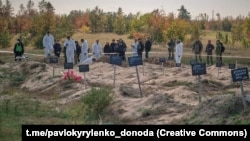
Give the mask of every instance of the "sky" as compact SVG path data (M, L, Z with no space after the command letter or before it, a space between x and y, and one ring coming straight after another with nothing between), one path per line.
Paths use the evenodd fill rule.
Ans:
M196 18L200 13L205 13L208 15L210 20L213 16L215 17L216 13L219 13L221 17L225 17L229 16L236 17L240 15L244 16L248 16L250 12L250 0L44 0L50 3L54 6L56 14L68 14L72 10L80 10L84 11L87 9L93 10L97 6L105 12L117 12L118 8L121 7L124 13L127 14L131 13L136 14L138 11L142 14L151 12L156 9L164 10L167 13L173 12L177 17L178 13L178 9L183 5L187 10L190 14L192 19ZM10 0L11 3L15 10L15 14L19 9L19 7L22 2L25 6L29 0ZM38 10L38 3L42 0L31 0L35 3L35 6ZM5 0L2 0L3 4L5 3Z

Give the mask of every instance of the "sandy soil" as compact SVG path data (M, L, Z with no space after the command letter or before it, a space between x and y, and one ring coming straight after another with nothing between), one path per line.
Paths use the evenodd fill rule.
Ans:
M169 124L186 116L195 108L196 108L202 103L216 96L233 93L237 96L240 96L240 89L238 83L233 83L231 79L231 71L226 65L218 69L215 65L211 66L207 66L207 74L200 76L201 92L201 103L199 101L199 93L198 76L193 76L191 72L191 65L183 65L180 67L175 67L173 61L168 61L162 65L157 58L152 58L149 60L145 60L142 66L137 66L140 81L141 93L140 93L136 70L136 67L129 67L126 62L121 66L113 66L108 62L109 58L103 58L90 64L89 65L90 72L85 72L86 86L83 80L81 83L75 83L74 86L70 86L62 80L63 74L68 71L64 69L62 64L56 65L31 60L17 64L3 64L7 67L11 67L14 69L29 69L30 73L26 80L20 87L25 88L32 92L37 92L43 99L51 93L58 93L57 102L64 104L81 98L92 87L99 87L101 86L112 87L114 94L114 100L110 108L116 116L117 116L123 121L134 124ZM73 69L76 74L82 76L84 79L84 73L80 72L77 64ZM246 93L250 91L249 87L250 81L243 82ZM115 86L114 83L114 69L116 72L115 79ZM48 99L45 101L50 102L55 100Z

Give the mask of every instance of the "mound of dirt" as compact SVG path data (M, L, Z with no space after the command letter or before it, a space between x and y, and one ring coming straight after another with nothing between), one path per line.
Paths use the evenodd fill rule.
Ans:
M38 97L36 98L48 102L53 102L57 101L60 105L78 100L82 97L93 87L107 87L112 88L114 95L113 103L108 108L113 115L117 116L123 123L130 124L172 124L179 120L186 121L182 119L188 117L189 123L202 123L215 124L219 123L228 124L231 120L225 120L221 122L222 118L229 119L231 114L236 114L243 109L240 100L240 88L232 86L230 71L225 67L221 67L218 75L218 69L214 66L207 67L207 74L201 76L201 84L198 84L198 77L191 74L191 66L182 64L182 67L178 67L168 66L167 63L174 63L168 60L164 71L160 63L159 65L157 58L148 59L142 66L138 66L138 77L135 67L124 66L117 66L115 70L113 66L109 63L108 57L103 57L89 65L89 72L83 73L79 72L76 64L73 69L74 73L82 77L83 80L79 82L70 82L63 80L64 73L69 70L65 70L61 64L55 66L51 64L34 61L30 61L18 63L11 65L7 63L0 67L8 67L12 66L12 71L17 71L26 76L20 87L25 89ZM250 81L245 81L243 86L249 86ZM197 114L201 116L192 120L193 116ZM199 101L199 94L201 96L201 107ZM201 89L201 95L199 92L199 85ZM84 79L87 82L85 86ZM247 92L249 88L245 87Z

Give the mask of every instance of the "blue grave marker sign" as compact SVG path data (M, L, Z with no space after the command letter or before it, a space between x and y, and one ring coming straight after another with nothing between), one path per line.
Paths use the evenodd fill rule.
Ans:
M250 78L249 77L248 68L246 67L244 68L233 69L231 70L231 74L233 81L233 82L246 80Z
M129 66L134 66L143 65L142 58L139 56L135 56L131 57L128 57L128 60Z
M64 63L64 69L73 69L73 63Z
M89 70L89 64L81 64L83 65L79 65L79 72L88 72Z
M229 64L229 69L235 69L236 67L236 65L234 64Z
M160 59L159 57L159 62L162 63L163 63L167 60L163 57L161 57Z
M119 56L110 56L110 64L117 65L121 66L122 64L122 58Z
M176 67L181 67L181 63L176 63Z
M56 57L51 57L49 58L50 62L51 63L58 63L58 58Z
M222 67L222 61L221 63L220 61L216 63L216 67Z
M206 64L204 63L201 63L197 64L193 64L192 67L192 75L202 75L206 74Z

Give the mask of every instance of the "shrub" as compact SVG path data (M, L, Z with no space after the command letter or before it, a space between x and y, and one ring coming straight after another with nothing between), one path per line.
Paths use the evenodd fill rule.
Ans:
M111 89L103 88L92 88L83 98L82 100L84 105L84 116L86 119L87 120L93 120L98 119L99 116L104 110L111 102L113 97L112 94Z

